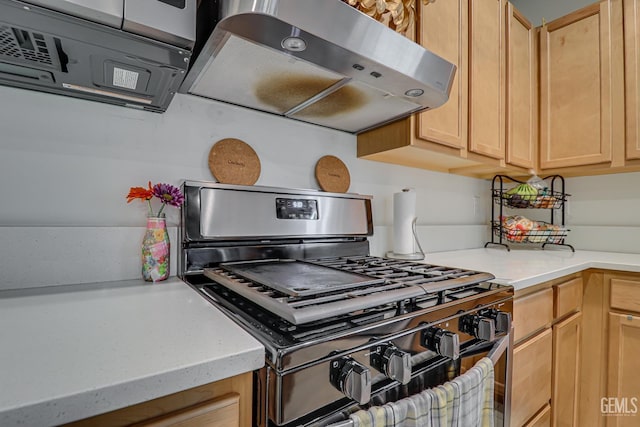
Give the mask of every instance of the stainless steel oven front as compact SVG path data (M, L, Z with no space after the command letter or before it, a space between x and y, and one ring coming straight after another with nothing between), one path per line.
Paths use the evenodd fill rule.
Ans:
M256 424L261 427L286 426L320 427L349 424L348 416L355 411L400 400L454 379L469 369L482 357L489 356L494 364L495 379L494 388L494 418L496 426L509 426L512 352L512 335L510 321L504 323L505 331L498 327L494 330L470 330L464 325L470 318L486 318L489 312L512 313L512 298L506 294L505 299L487 304L480 301L452 305L424 315L395 318L372 325L322 343L309 342L307 346L282 351L255 375L257 396L256 405ZM303 363L310 355L326 354L312 362ZM278 364L290 366L285 370Z
M490 354L495 362L494 406L497 426L509 424L511 365L511 322L513 287L490 282L494 278L490 273L370 256L368 237L373 231L371 197L357 194L335 194L316 191L253 186L249 187L200 182L184 182L185 203L181 211L180 239L182 244L179 263L181 277L262 343L266 352L265 367L255 373L254 425L261 427L318 427L344 421L356 410L400 400L453 379L472 367L478 359Z

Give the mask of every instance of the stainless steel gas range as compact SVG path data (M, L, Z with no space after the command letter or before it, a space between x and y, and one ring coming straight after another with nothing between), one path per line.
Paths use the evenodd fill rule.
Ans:
M468 369L481 357L489 356L495 364L495 390L494 401L496 425L509 425L512 340L511 327L513 287L490 283L494 276L483 272L370 256L368 237L373 234L371 196L255 186L249 187L204 182L186 181L183 186L185 201L181 214L179 271L184 280L264 344L266 351L265 367L254 373L254 425L261 427L348 425L348 415L357 410L401 399L452 379Z

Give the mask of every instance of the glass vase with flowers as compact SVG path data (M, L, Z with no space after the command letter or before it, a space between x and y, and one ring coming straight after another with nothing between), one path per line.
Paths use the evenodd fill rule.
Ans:
M180 207L184 201L184 196L178 188L168 184L161 183L153 185L149 181L148 188L140 187L131 187L127 197L128 204L134 200L147 201L148 207L146 231L142 243L142 276L145 281L156 282L165 280L169 277L170 269L170 243L167 231L165 214L162 212L167 204L176 207ZM160 208L154 213L152 202L154 198L160 200Z

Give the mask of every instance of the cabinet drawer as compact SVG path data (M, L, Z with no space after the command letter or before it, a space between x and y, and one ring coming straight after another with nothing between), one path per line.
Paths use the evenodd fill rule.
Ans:
M231 393L214 400L206 402L150 420L145 421L136 425L136 427L159 427L178 426L183 427L218 426L239 427L239 395L235 393Z
M521 426L528 420L540 411L545 405L549 405L551 397L552 353L552 329L547 329L531 339L519 345L514 349L513 360L513 369L511 419L511 426Z
M610 303L612 308L628 311L640 312L640 280L633 280L619 279L611 278L611 294Z
M514 338L515 342L532 334L550 325L553 319L553 289L546 289L522 298L518 298L514 300L513 308Z
M582 302L583 285L582 278L576 278L567 282L554 286L554 297L555 301L554 306L554 318L559 319L572 312L581 310Z

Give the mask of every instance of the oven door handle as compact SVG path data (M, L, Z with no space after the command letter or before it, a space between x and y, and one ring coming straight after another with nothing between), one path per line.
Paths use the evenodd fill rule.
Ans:
M495 366L505 353L507 352L511 345L512 335L513 329L511 329L510 333L499 339L493 346L486 356L491 360L494 366ZM504 426L509 425L510 413L510 393L506 393L509 396L505 396L505 413L506 417ZM350 419L341 421L329 425L326 427L354 427L354 422ZM506 381L509 383L505 386L510 388L510 375L507 375ZM507 363L511 363L510 356L512 355L508 354Z
M510 334L503 337L495 343L493 347L486 356L492 361L494 367L507 349L510 343Z

